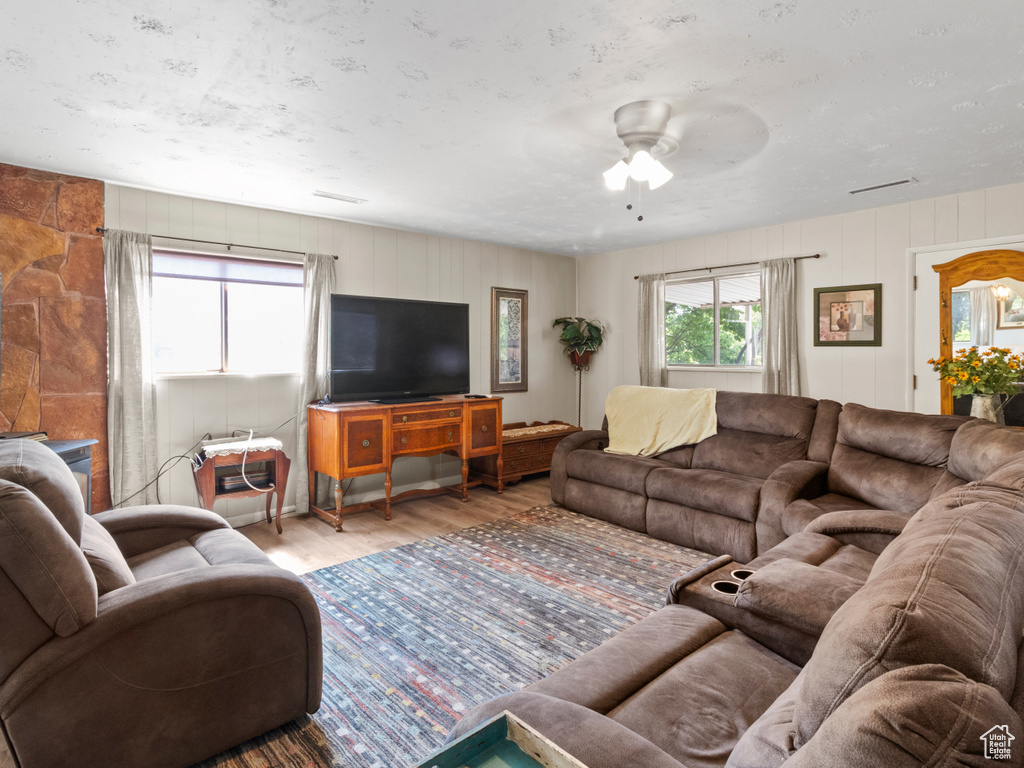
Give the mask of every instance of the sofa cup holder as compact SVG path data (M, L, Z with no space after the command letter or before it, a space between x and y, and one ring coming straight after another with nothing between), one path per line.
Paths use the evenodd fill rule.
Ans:
M727 595L736 595L739 590L739 583L732 581L726 581L720 580L712 583L711 588L719 593Z
M731 576L738 581L742 581L748 578L753 575L754 571L749 569L739 569L731 571Z

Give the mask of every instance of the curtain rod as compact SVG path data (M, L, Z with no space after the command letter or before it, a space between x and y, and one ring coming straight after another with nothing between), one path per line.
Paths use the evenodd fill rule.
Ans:
M233 247L238 247L265 251L269 251L301 255L306 255L302 251L247 245L242 244L189 238L158 235L152 235L163 239L199 243L219 245L226 246L229 250ZM106 228L102 227L96 227L96 231L101 234L106 233ZM339 256L333 255L333 260L338 260Z
M728 264L711 266L672 271L664 273L666 276L706 270L710 273L713 269L728 268L755 265L761 263L757 261L746 262L733 264ZM821 253L810 255L793 257L794 261L806 259L817 259L821 257ZM641 275L634 275L634 280L638 280Z

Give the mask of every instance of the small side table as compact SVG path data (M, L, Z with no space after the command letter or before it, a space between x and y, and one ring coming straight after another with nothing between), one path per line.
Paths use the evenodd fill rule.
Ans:
M268 523L272 521L271 510L271 497L276 493L277 497L276 512L276 526L278 534L282 533L281 515L291 461L281 449L249 451L245 458L247 478L253 482L248 465L265 462L271 465L269 474L254 484L258 489L252 488L242 480L242 452L207 456L204 450L197 457L200 466L193 465L194 479L202 508L212 511L214 502L219 499L252 497L262 494L266 496L266 518ZM220 467L236 468L238 472L217 475L215 470Z

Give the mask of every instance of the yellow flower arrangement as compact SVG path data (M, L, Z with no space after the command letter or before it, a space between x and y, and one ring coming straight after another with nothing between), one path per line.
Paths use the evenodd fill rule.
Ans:
M995 394L1002 393L1012 396L1020 392L1014 383L1020 381L1024 372L1024 359L1007 348L992 347L980 353L976 346L959 351L950 358L929 359L928 363L940 374L940 379L952 387L954 396L977 394Z

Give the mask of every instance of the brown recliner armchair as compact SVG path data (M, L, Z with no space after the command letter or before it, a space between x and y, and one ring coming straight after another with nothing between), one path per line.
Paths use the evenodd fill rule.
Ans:
M10 749L21 768L140 766L187 766L320 707L322 660L320 615L310 591L297 576L276 566L258 549L212 512L170 505L128 508L87 517L78 485L66 465L47 448L28 440L0 442L0 721Z

